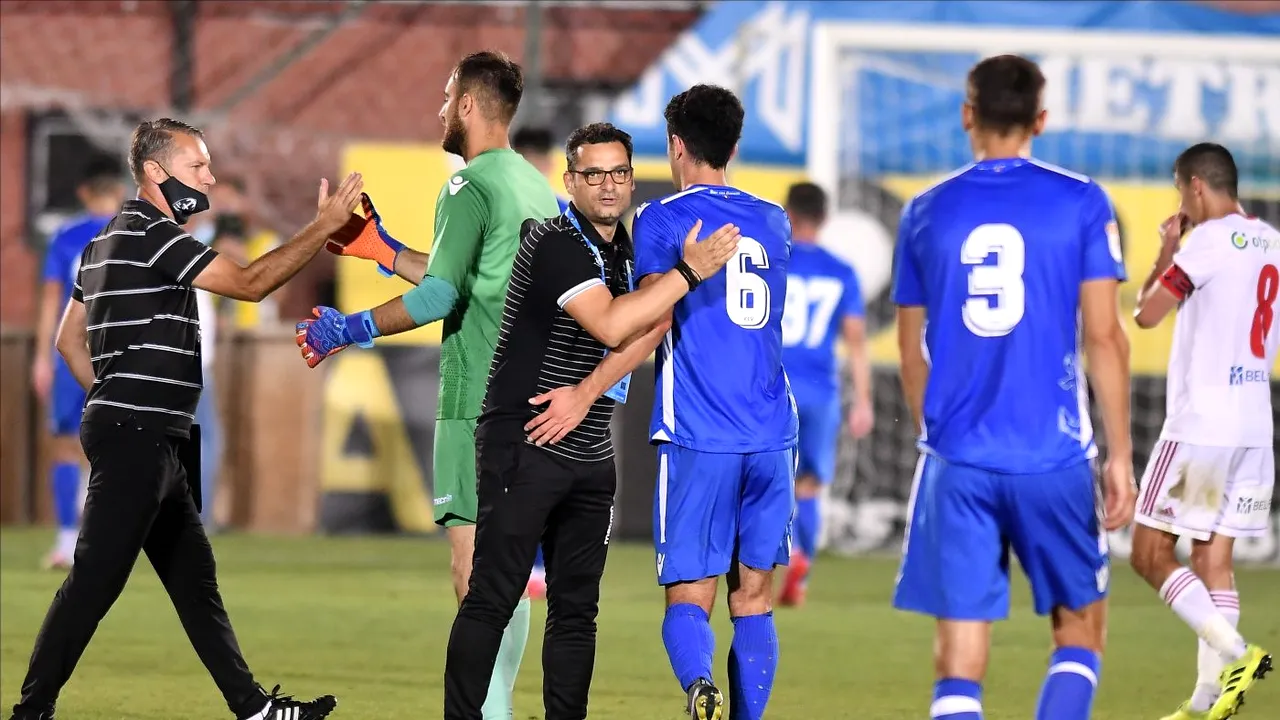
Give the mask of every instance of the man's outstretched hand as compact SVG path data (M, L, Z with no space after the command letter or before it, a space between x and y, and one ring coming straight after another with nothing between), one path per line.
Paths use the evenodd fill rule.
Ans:
M354 172L349 174L331 196L329 192L329 185L327 179L322 179L320 183L315 221L327 234L332 234L342 228L352 214L362 195L363 181L361 174Z
M331 235L326 247L333 254L375 261L383 274L389 276L394 275L396 256L405 246L389 234L382 225L381 219L368 193L360 193L361 214L352 214L343 227Z

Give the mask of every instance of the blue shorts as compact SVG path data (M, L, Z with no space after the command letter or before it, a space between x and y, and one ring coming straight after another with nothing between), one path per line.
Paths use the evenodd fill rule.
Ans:
M1057 606L1077 610L1106 597L1109 580L1109 561L1106 534L1102 527L1098 487L1089 462L1043 474L1011 475L951 464L935 456L925 454L918 463L908 511L910 519L893 603L896 608L951 620L995 621L1007 617L1010 602L1009 553L1011 546L1030 583L1036 614L1045 615Z
M659 470L653 521L658 582L661 586L727 575L735 559L748 567L766 571L787 564L790 556L791 524L794 507L795 450L791 449L751 454L705 453L667 443L659 448Z
M86 399L86 394L63 361L57 360L55 364L51 394L50 421L52 433L56 436L78 436L82 416Z
M841 406L838 394L815 402L797 403L799 423L797 477L814 476L820 484L829 485L834 478L837 460L839 436L841 428Z

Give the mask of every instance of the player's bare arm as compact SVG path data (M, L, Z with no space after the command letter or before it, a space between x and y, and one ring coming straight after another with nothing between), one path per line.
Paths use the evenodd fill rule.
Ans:
M1133 476L1130 424L1130 389L1129 341L1119 316L1119 281L1112 279L1097 279L1081 284L1081 314L1089 377L1100 405L1107 444L1107 459L1104 471L1105 495L1105 528L1114 530L1127 526L1132 520L1135 509L1136 489Z
M303 357L312 369L325 359L353 344L369 349L376 338L403 333L442 319L451 311L457 300L458 292L448 281L428 275L409 292L374 308L346 315L331 307L313 307L313 318L296 323L296 339Z
M849 354L849 368L855 394L855 400L850 419L850 432L856 438L860 438L869 433L874 422L873 408L871 398L871 370L865 319L861 317L846 317L842 324L842 333L845 346Z
M250 302L260 302L291 278L324 247L330 236L344 227L360 199L363 182L360 173L351 173L333 195L328 194L328 181L322 179L319 187L318 210L314 220L304 227L288 242L265 254L245 267L220 255L201 271L193 283L196 287L223 296Z
M632 335L653 324L691 290L691 285L706 279L721 269L736 250L741 234L739 228L731 224L725 224L704 241L696 240L702 224L699 220L686 236L684 248L684 258L677 267L657 277L634 292L615 299L605 285L598 285L579 294L564 306L565 311L595 338L611 349L617 348ZM683 273L690 269L696 276L692 282Z
M394 264L394 269L397 276L414 285L419 285L426 276L429 258L429 254L405 247L395 255Z
M925 308L917 306L900 306L897 310L898 342L900 355L900 374L905 398L917 432L923 428L923 403L925 388L928 380L929 368L925 358L921 339L925 320Z
M77 382L87 391L94 384L94 373L88 343L87 318L84 303L70 298L64 311L57 333L56 346Z
M1165 220L1160 226L1161 246L1158 257L1138 294L1135 307L1135 322L1141 328L1148 329L1157 326L1179 303L1179 299L1166 285L1163 279L1173 266L1173 259L1178 250L1181 239L1189 225L1187 217L1180 212Z
M561 387L531 398L530 403L534 405L548 404L546 408L525 426L530 440L539 445L556 443L575 428L585 417L592 404L608 390L647 359L661 342L673 322L669 310L657 323L647 330L638 332L624 342L613 352L607 354L590 374L578 385ZM656 281L662 276L650 275L642 279L641 286Z
M402 297L393 299L373 309L372 314L373 320L379 332L379 336L392 335L410 331L420 326L409 312L404 299Z
M32 372L33 389L43 401L49 398L53 380L53 365L52 350L59 320L59 304L63 291L63 283L56 280L47 280L41 285L39 313L36 331L36 344Z

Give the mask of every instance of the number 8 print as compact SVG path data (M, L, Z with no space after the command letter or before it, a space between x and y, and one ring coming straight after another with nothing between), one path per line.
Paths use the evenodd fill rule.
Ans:
M1255 358L1265 359L1265 342L1274 322L1274 307L1280 287L1280 273L1275 265L1264 265L1258 277L1256 292L1256 306L1250 331L1250 350Z

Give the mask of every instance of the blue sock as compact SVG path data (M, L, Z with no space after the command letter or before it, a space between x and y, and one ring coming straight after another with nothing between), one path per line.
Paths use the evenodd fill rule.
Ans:
M733 618L734 632L728 660L730 720L759 720L764 717L765 709L771 694L779 659L778 639L773 614L769 613Z
M982 695L982 686L978 681L956 678L944 678L935 682L934 697L929 716L934 720L982 720L983 716L981 701Z
M1043 684L1035 716L1036 720L1087 720L1090 716L1101 665L1100 656L1092 650L1078 647L1060 647L1052 653L1048 673Z
M536 553L534 563L534 568L545 568L545 564L541 544L539 544Z
M662 636L674 673L685 691L700 678L711 679L715 640L708 614L697 605L684 603L673 605L667 609L662 626Z
M809 497L807 498L798 498L796 502L796 539L800 549L808 558L812 559L816 555L820 525L819 501L817 497Z
M56 463L52 469L52 487L56 518L59 530L75 530L78 526L80 510L78 504L81 479L81 467L76 463Z

